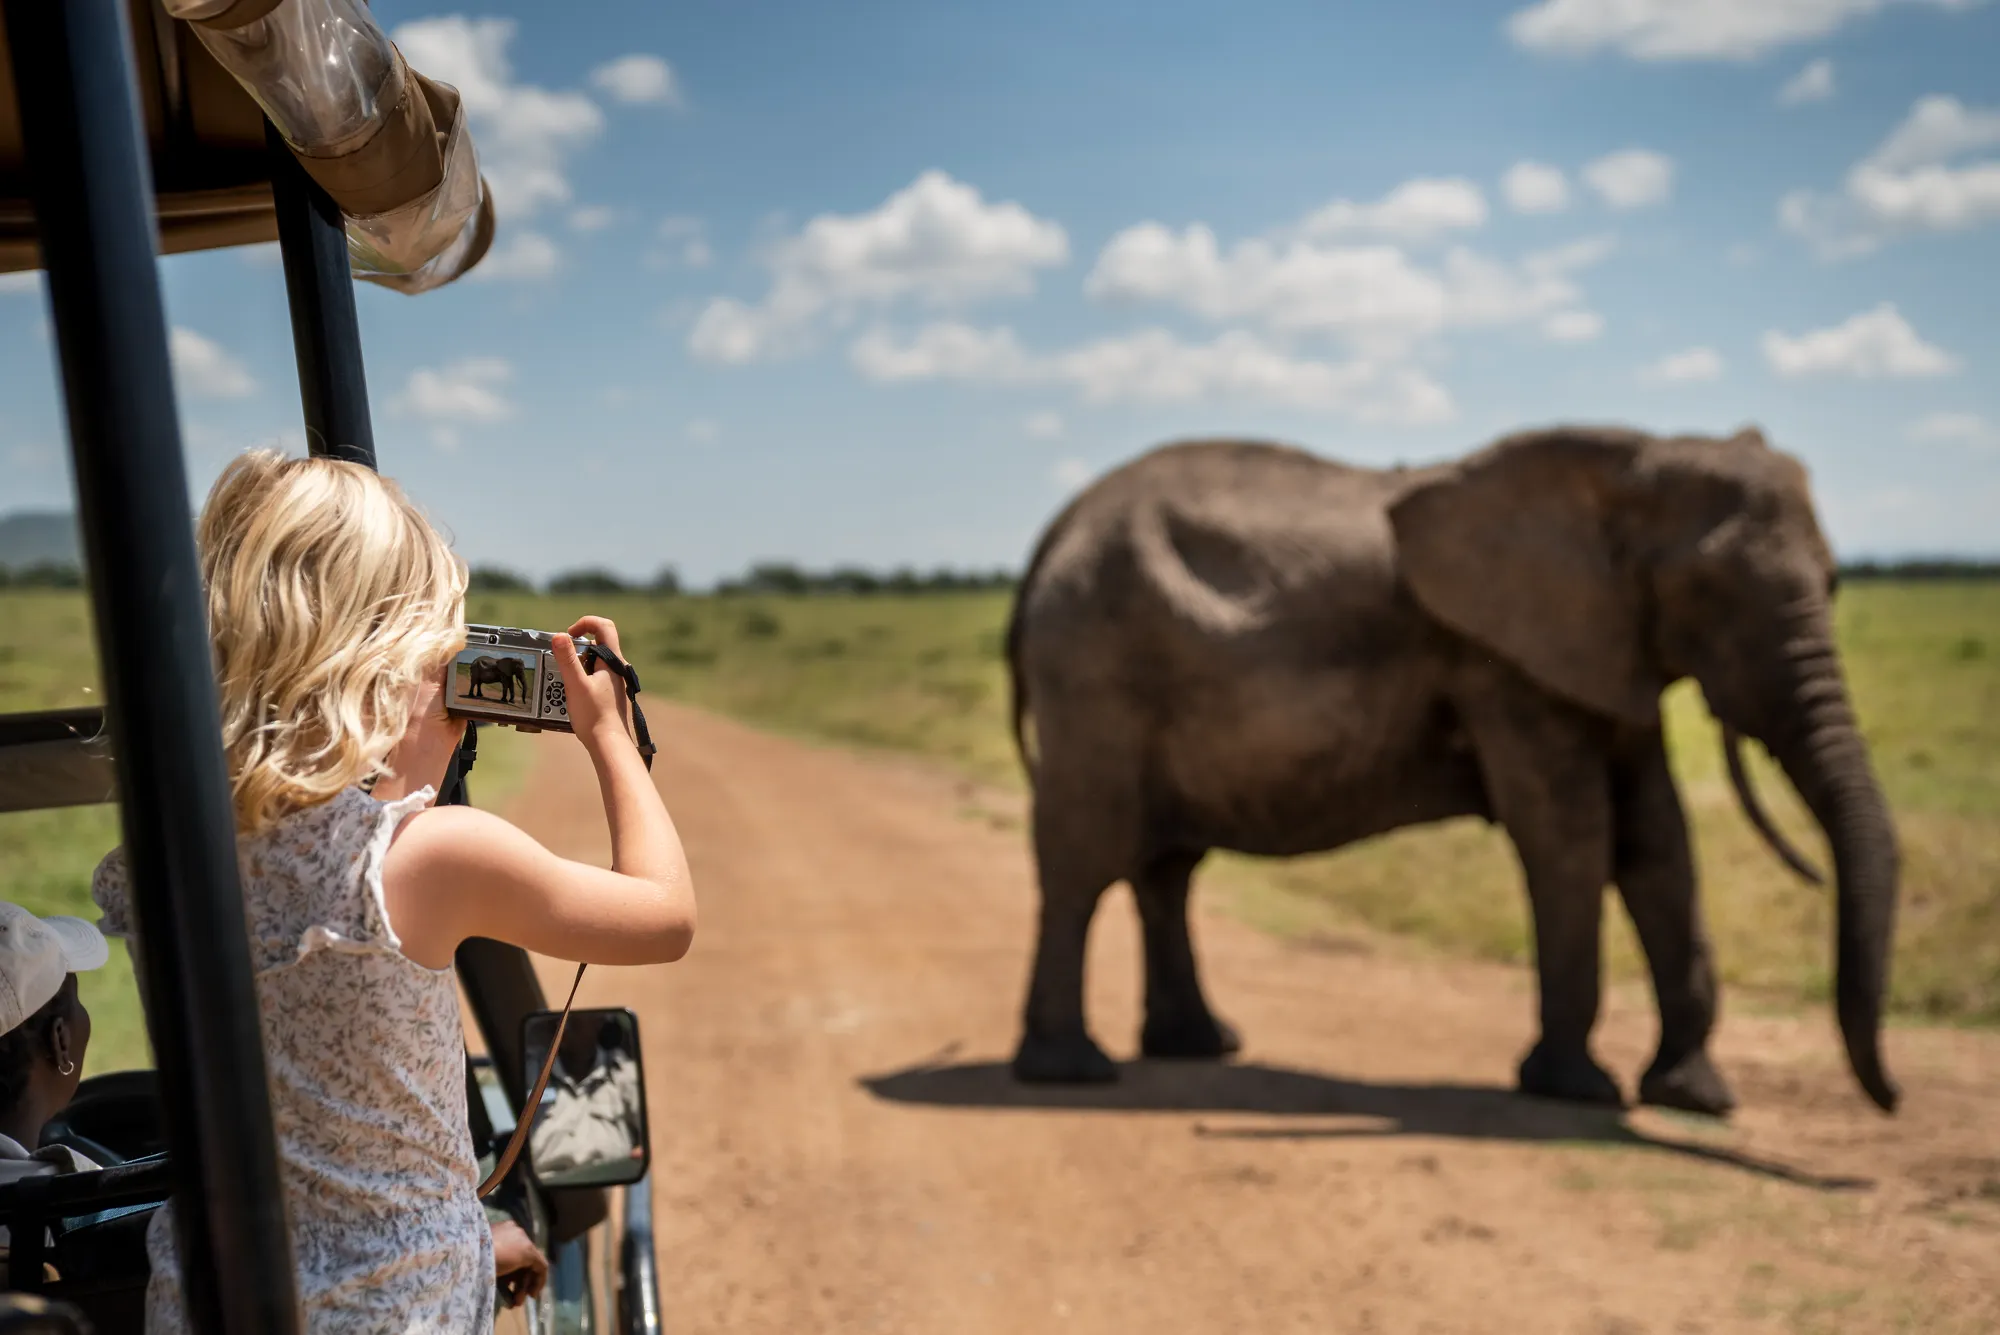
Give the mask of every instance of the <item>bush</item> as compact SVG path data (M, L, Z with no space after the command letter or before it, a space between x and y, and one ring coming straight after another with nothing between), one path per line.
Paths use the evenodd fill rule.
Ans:
M610 595L630 592L630 585L608 570L598 567L560 573L549 582L549 592L558 595Z
M469 574L469 591L480 593L533 593L533 583L522 575L502 567L484 565L472 568Z
M718 581L715 592L726 595L757 594L794 596L828 594L852 595L948 593L1010 589L1017 578L1006 570L962 572L942 567L925 574L906 566L880 573L853 565L841 566L825 572L806 570L788 563L767 562L755 565L745 577Z
M83 588L83 579L81 569L73 564L53 562L41 562L10 571L0 566L0 587L72 590Z
M682 591L682 585L676 568L671 565L661 567L648 586L648 591L657 596L678 596Z

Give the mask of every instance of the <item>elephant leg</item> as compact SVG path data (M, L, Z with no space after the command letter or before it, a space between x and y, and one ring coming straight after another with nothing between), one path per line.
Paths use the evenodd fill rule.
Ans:
M1024 1012L1023 1034L1011 1067L1017 1080L1036 1083L1096 1083L1117 1080L1117 1067L1090 1036L1084 1020L1083 993L1088 931L1102 894L1123 872L1107 851L1105 812L1065 786L1061 795L1040 788L1034 802L1034 843L1041 893L1037 944Z
M1660 1020L1659 1048L1639 1085L1639 1102L1714 1115L1728 1113L1735 1100L1706 1050L1717 1012L1716 978L1710 947L1700 913L1695 872L1684 814L1673 780L1661 733L1644 734L1622 749L1613 771L1616 818L1616 880L1650 969Z
M1145 1018L1141 1038L1141 1053L1150 1058L1212 1059L1230 1055L1240 1049L1240 1040L1233 1028L1213 1015L1202 992L1189 926L1188 907L1191 877L1203 853L1175 852L1150 858L1131 882L1142 925L1145 975Z
M1602 917L1606 884L1611 880L1613 828L1609 759L1598 721L1548 698L1524 682L1510 681L1488 687L1461 709L1477 750L1494 814L1508 832L1523 868L1532 914L1539 989L1540 1036L1518 1068L1517 1085L1524 1094L1622 1107L1624 1100L1618 1084L1593 1058L1588 1045L1600 1005Z

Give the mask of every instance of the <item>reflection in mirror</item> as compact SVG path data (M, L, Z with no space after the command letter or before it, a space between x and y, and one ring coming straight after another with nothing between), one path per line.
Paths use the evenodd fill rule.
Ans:
M626 1008L572 1010L527 1142L528 1167L544 1188L596 1187L634 1183L643 1177L649 1164L648 1131L636 1015ZM560 1012L540 1010L523 1021L523 1098L530 1091L548 1055Z

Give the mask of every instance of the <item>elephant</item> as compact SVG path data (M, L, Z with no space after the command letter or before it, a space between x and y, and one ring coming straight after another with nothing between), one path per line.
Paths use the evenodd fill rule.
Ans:
M515 703L517 694L525 695L525 668L518 658L507 656L478 656L468 666L469 687L462 698L489 699L482 693L487 684L499 684L503 687L499 704Z
M1715 966L1700 907L1685 815L1664 744L1659 699L1667 685L1692 677L1721 727L1730 778L1749 821L1798 875L1821 879L1765 816L1739 758L1743 737L1763 743L1826 833L1836 875L1836 1012L1852 1074L1875 1105L1892 1113L1900 1096L1879 1051L1900 873L1896 832L1853 712L1831 624L1837 567L1816 518L1805 468L1751 425L1730 436L1658 435L1620 426L1558 425L1508 434L1461 458L1418 467L1360 468L1267 440L1205 439L1163 444L1097 479L1057 515L1038 540L1013 602L1005 637L1015 741L1031 785L1030 832L1040 891L1035 946L1012 1071L1019 1082L1083 1083L1118 1079L1084 1023L1085 938L1103 890L1123 879L1134 892L1145 956L1143 1057L1222 1060L1241 1042L1205 999L1187 919L1191 875L1213 848L1276 858L1328 850L1395 829L1458 817L1482 817L1509 835L1524 875L1533 929L1540 1031L1515 1071L1522 1094L1625 1107L1623 1090L1590 1052L1601 992L1600 925L1607 881L1626 903L1648 965L1661 1025L1656 1052L1638 1084L1639 1103L1724 1116L1735 1098L1707 1051L1718 1008Z

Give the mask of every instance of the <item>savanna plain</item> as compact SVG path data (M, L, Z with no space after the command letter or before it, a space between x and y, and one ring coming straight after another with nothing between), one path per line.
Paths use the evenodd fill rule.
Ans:
M1507 1092L1534 1015L1526 904L1509 844L1478 820L1403 831L1336 853L1279 862L1216 855L1197 874L1199 946L1212 997L1245 1032L1246 1049L1229 1068L1127 1064L1120 1085L1099 1091L1023 1091L1004 1078L1035 911L1022 779L1008 728L1003 593L799 597L474 594L472 620L555 629L590 611L617 619L662 750L656 776L683 828L704 894L702 936L687 963L656 978L609 970L589 984L601 1002L635 1005L646 1027L664 1287L680 1329L1609 1331L2000 1331L2000 581L1860 581L1841 591L1838 630L1857 709L1897 822L1905 861L1887 1047L1906 1105L1885 1119L1850 1085L1830 1016L1831 900L1778 865L1734 806L1714 725L1690 683L1673 688L1665 714L1723 984L1717 1054L1743 1105L1728 1122L1539 1105ZM472 792L565 852L603 857L587 768L568 739L484 728ZM0 711L53 708L99 700L86 601L73 591L0 591ZM118 835L113 808L0 815L4 895L34 909L90 916L88 872ZM1655 1033L1642 961L1616 898L1607 917L1607 1000L1598 1053L1630 1089ZM1091 1023L1114 1056L1135 1048L1138 966L1129 901L1108 896L1092 940ZM149 1061L131 977L121 954L84 987L96 1024L91 1073ZM1824 842L1781 776L1759 752L1751 769L1779 825L1824 864Z

